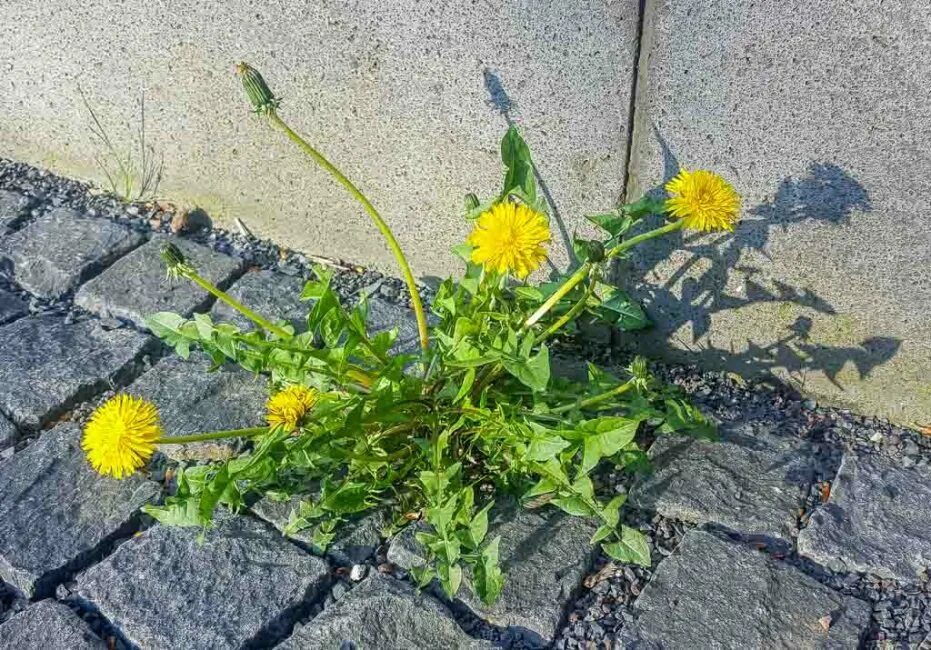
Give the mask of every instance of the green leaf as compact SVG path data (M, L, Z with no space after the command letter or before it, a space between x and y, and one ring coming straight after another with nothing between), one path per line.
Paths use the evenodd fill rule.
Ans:
M499 565L499 549L500 537L496 537L483 548L481 555L473 570L474 585L479 598L485 603L490 605L496 601L500 595L504 582L504 577Z
M620 562L637 564L648 568L651 564L649 544L646 538L640 531L623 525L621 531L621 540L616 542L603 545L603 549L607 555Z
M604 258L605 254L605 248L602 242L595 240L585 240L574 237L573 244L573 251L576 258L581 264L587 261L595 263L601 262Z
M163 525L183 527L200 527L209 525L210 519L205 520L200 514L199 499L190 498L167 503L163 506L147 505L143 506L143 511Z
M537 354L527 359L515 357L503 357L501 361L507 371L522 383L536 392L540 392L546 389L550 378L550 369L548 349L545 345L541 345Z
M597 310L598 315L605 321L625 331L633 331L643 329L651 325L650 320L638 302L632 299L624 292L612 287L602 298L602 303Z
M621 417L606 417L584 422L580 428L585 434L583 446L583 456L580 471L587 473L593 469L602 458L613 456L634 439L639 428L641 420Z
M322 500L322 504L325 509L337 514L348 514L362 511L368 509L371 505L368 500L369 494L369 488L366 484L358 482L347 482L340 485L335 492L326 494Z
M439 565L438 571L440 582L444 590L448 597L453 598L457 593L460 587L462 579L462 571L461 566L457 563L446 565Z
M536 187L530 151L528 146L519 133L516 127L511 126L506 133L501 142L501 153L502 161L507 169L502 191L501 198L505 199L511 191L518 188L531 205L536 202Z
M560 452L569 446L570 442L556 435L535 431L531 440L526 456L528 460L543 462L555 457Z
M665 411L665 420L660 429L661 433L683 432L700 437L714 440L717 436L716 428L695 406L681 399L668 399L664 401Z
M491 501L475 514L468 526L468 534L471 547L476 548L483 542L488 530L488 517L489 511L493 505L494 501Z
M666 211L666 200L662 198L655 198L648 196L644 196L640 199L621 207L623 213L629 215L634 219L639 219L654 214L660 214Z
M616 213L609 213L585 216L587 219L609 233L614 238L621 236L633 225L634 220L629 214L620 214Z
M553 499L550 503L554 505L570 515L582 517L592 516L595 514L591 507L579 496L571 495L573 496L560 497Z

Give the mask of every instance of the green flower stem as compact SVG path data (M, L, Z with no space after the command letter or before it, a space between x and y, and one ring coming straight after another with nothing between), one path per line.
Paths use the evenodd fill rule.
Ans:
M156 444L186 444L196 442L239 437L251 437L265 433L269 431L269 427L254 427L241 429L218 431L194 434L182 436L164 436L156 440Z
M591 270L592 266L591 262L587 261L581 266L525 321L523 328L527 329L535 324L547 313L565 296L587 276Z
M535 343L539 344L554 334L561 328L578 316L584 309L593 293L595 288L595 282L591 282L582 298L574 304L570 310L556 321L549 328L536 338Z
M661 227L628 239L622 242L606 253L606 258L612 258L647 240L679 230L684 226L684 220L678 219Z
M600 404L626 392L634 386L634 381L630 380L611 390L575 403L569 404L549 410L549 413L563 413L578 408L588 408Z
M195 272L191 270L185 270L184 276L229 306L242 314L261 328L274 334L284 340L288 340L292 338L292 334L270 322L223 291L218 288Z
M385 239L396 259L409 290L417 322L421 346L426 351L429 342L426 317L413 274L404 254L388 225L364 194L335 166L287 125L278 115L274 109L269 109L267 115L272 124L284 132L298 147L346 188L355 199L361 204Z

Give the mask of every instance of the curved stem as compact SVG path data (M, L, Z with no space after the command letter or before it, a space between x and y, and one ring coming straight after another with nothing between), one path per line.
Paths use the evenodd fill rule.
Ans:
M635 385L632 379L611 390L575 403L565 405L550 410L549 414L566 412L576 408L587 408L602 403L631 389Z
M570 310L556 321L545 331L535 339L535 343L540 343L554 334L561 328L578 316L580 312L584 309L589 299L594 292L595 282L591 282L582 298L574 304Z
M188 271L184 274L188 279L196 284L235 310L242 314L258 326L274 334L284 340L293 339L293 335L280 327L272 323L232 297L195 272Z
M366 197L343 173L292 129L279 117L273 109L268 111L268 116L273 125L280 129L306 154L344 186L349 192L362 206L383 236L397 261L409 290L417 321L421 347L426 351L429 342L426 318L423 306L412 271L403 252L388 225Z
M631 238L624 241L606 253L606 258L612 258L647 240L673 232L680 229L684 226L684 220L678 219L661 227Z
M182 444L237 437L250 437L268 432L269 427L253 427L241 429L218 431L186 435L182 436L164 436L154 441L158 444Z
M536 323L547 313L566 295L587 276L592 267L592 263L587 261L572 274L525 322L522 328L526 329L532 326Z

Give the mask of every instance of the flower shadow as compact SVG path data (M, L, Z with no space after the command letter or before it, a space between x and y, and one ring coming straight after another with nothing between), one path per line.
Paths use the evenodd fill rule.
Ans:
M748 259L768 258L767 247L774 231L820 224L842 229L855 215L872 209L869 193L857 180L835 163L812 161L803 177L783 179L772 196L748 211L734 233L706 235L680 231L638 251L636 257L623 263L618 270L623 284L644 303L657 325L650 338L668 350L671 357L750 376L775 372L801 379L809 372L822 372L837 388L843 388L837 377L847 364L853 364L862 380L876 367L887 362L897 353L902 340L890 337L871 337L855 345L827 345L815 342L812 332L819 318L828 321L839 316L829 301L808 287L798 287L778 278L764 278L764 271ZM792 314L796 308L803 311L785 331L762 343L748 339L743 346L715 347L707 338L715 314L766 303L775 305L774 313ZM663 185L680 170L680 163L663 136L654 127L654 134L663 153L664 182L648 192L654 196L664 196ZM667 260L671 257L684 260L670 272ZM691 329L691 340L683 340L680 333ZM659 275L665 279L659 285L652 279Z

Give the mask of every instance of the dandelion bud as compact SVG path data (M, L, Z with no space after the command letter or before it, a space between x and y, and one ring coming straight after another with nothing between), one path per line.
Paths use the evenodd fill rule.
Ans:
M464 209L467 214L477 209L480 205L479 199L477 197L474 193L467 193L464 198Z
M278 108L280 102L273 94L260 73L245 62L240 62L236 68L236 72L240 77L248 97L253 106L253 111L258 114L266 114L273 111Z
M171 279L176 279L180 277L185 277L193 272L193 268L187 262L183 254L178 247L169 242L164 245L161 252L161 257L166 266L167 276Z

